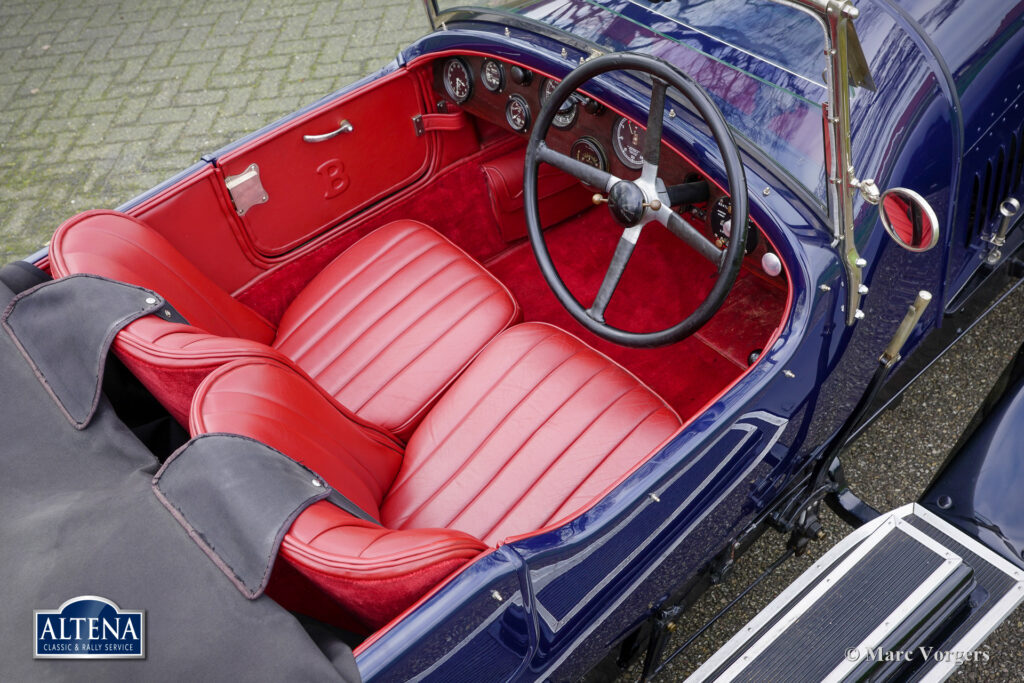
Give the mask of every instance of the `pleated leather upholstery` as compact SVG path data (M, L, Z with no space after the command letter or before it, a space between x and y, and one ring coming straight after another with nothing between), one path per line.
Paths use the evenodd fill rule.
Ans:
M250 359L227 364L210 374L197 390L190 417L191 433L227 432L247 435L270 445L318 473L327 483L379 520L379 506L401 464L403 446L388 433L366 423L348 412L300 371L273 360ZM330 503L320 501L299 515L282 543L280 556L331 594L367 632L382 625L457 568L486 549L483 542L454 529L391 529L360 520Z
M363 417L406 438L439 395L487 342L519 317L518 305L502 284L457 247L426 225L408 219L388 224L363 238L332 262L300 293L282 318L274 346L304 369L341 403Z
M182 326L149 316L127 325L114 342L115 352L177 420L187 423L190 401L200 381L213 369L233 359L256 356L293 359L349 409L405 438L440 394L488 341L518 318L519 308L506 288L476 262L431 228L413 221L396 221L380 228L352 246L320 272L289 306L278 329L227 293L191 264L165 237L133 217L113 211L91 211L73 217L57 230L50 251L54 274L91 273L150 288L165 297L191 324Z
M679 428L682 421L667 404L622 367L558 328L543 323L525 323L509 329L489 345L436 405L410 439L401 471L383 503L382 512L387 523L396 528L442 526L462 530L492 546L509 536L541 528L579 510L621 478Z
M635 377L579 340L550 325L528 322L505 331L483 350L429 412L412 435L405 452L381 430L360 422L307 377L278 362L256 360L238 361L211 373L197 392L191 415L191 432L224 431L256 437L318 472L328 483L382 521L383 528L359 520L329 503L317 503L299 515L283 541L281 556L336 599L358 621L371 629L386 622L463 564L509 536L532 532L583 510L655 451L682 424L675 413Z
M148 288L160 294L194 326L213 335L244 338L268 344L274 339L274 327L251 309L236 300L201 272L164 237L137 219L116 211L97 210L82 213L68 220L56 232L50 246L51 264L56 277L77 273L89 273Z

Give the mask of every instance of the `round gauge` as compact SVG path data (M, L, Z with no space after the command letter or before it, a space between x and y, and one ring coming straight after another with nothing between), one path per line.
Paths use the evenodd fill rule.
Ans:
M613 128L613 148L620 161L630 169L638 170L642 168L643 162L643 148L645 131L643 127L623 117L619 117Z
M602 170L607 170L607 160L604 152L600 145L594 138L588 136L578 139L572 146L570 152L570 156L577 160Z
M732 230L732 206L730 197L724 196L714 202L707 213L708 228L712 235L724 246L728 243ZM748 222L747 239L745 253L752 253L759 243L759 234L757 229Z
M458 103L465 102L470 96L472 92L472 79L468 65L461 58L451 58L444 64L443 75L444 86L449 96Z
M571 127L575 121L577 115L578 107L577 99L573 93L560 104L558 111L554 117L552 123L556 128L567 129ZM553 79L547 78L542 82L540 93L540 101L542 105L547 101L550 96L557 87L559 83Z
M481 81L485 88L492 92L501 92L505 86L505 71L504 66L499 62L489 58L483 60L481 71Z
M526 100L521 95L515 94L511 94L505 108L506 119L512 129L518 132L524 132L529 128L531 121L531 114L529 106Z

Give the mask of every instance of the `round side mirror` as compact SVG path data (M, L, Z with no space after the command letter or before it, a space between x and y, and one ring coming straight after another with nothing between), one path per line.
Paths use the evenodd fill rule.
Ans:
M887 232L899 245L910 251L921 252L929 250L937 243L939 232L938 220L934 211L927 201L919 194L906 188L891 188L882 193L880 203L880 217Z

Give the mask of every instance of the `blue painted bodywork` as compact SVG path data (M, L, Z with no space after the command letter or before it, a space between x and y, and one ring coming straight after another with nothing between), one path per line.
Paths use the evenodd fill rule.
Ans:
M901 250L885 236L875 207L858 198L854 204L857 248L866 259L864 321L845 326L843 273L825 217L822 164L809 151L821 141L819 101L825 98L819 57L777 47L788 31L797 47L821 39L806 32L806 25L780 25L774 15L749 32L743 9L705 15L716 27L701 26L679 1L652 5L624 1L544 0L519 4L505 12L450 16L446 28L422 39L402 52L403 63L458 50L491 54L558 78L589 54L578 43L509 18L509 14L537 19L608 49L627 49L650 53L707 74L735 73L738 81L770 96L747 111L710 84L713 95L742 136L752 215L771 240L790 272L792 300L790 315L776 343L737 385L597 506L561 528L504 545L470 567L363 650L357 660L367 680L413 679L462 680L480 677L573 680L581 676L734 539L762 519L799 468L825 448L859 398L882 350L918 289L929 289L937 299L910 338L907 353L942 322L943 309L979 269L985 249L975 222L968 225L973 178L998 144L1013 136L1024 159L1018 102L1024 77L1024 4L1007 5L1005 16L953 1L861 2L857 26L878 90L857 90L852 98L854 163L861 177L875 177L880 187L906 186L924 195L939 216L942 231L938 248L920 255ZM685 114L666 122L665 136L720 182L725 178L715 145L698 121ZM609 77L587 87L600 99L643 120L647 111L643 84L628 77ZM761 135L768 112L793 112L793 127ZM1015 230L1004 252L1013 253L1024 238L1024 230Z
M954 452L919 501L937 514L979 540L1017 565L1024 567L1024 462L1021 455L1024 438L1024 347L1022 347L1001 395L989 397L990 408L981 410L977 419L983 418L959 449Z
M936 298L904 348L906 356L942 323L944 310L985 270L983 236L997 226L993 199L1023 189L1016 165L1024 156L1024 2L1001 2L996 9L958 0L861 0L857 27L877 89L852 92L852 159L860 177L874 177L881 188L904 186L921 193L935 210L941 225L940 243L930 252L910 254L885 236L876 207L857 197L854 204L856 247L865 260L864 320L846 326L844 274L826 217L820 101L824 100L820 28L786 7L764 12L764 2L715 0L690 6L681 0L655 4L616 0L544 0L514 4L509 9L450 16L445 27L406 48L395 63L303 110L337 98L408 63L462 50L488 54L561 78L595 49L644 51L675 63L707 87L740 137L753 218L766 233L789 272L791 309L776 342L734 387L596 506L560 528L509 543L480 558L357 654L365 680L578 679L735 539L761 522L803 465L824 451L859 399L880 355L918 289L928 289ZM1010 450L992 446L1021 441L1024 389L1018 388L989 435L980 434L963 462L947 468L940 485L963 491L971 511L997 521L1019 555L1024 539L1020 496L998 474L1020 470ZM680 106L680 116L665 121L665 137L719 183L726 184L717 148L701 123ZM610 106L645 120L649 90L637 79L609 74L587 89ZM215 153L122 209L136 205L254 137L273 132L302 111ZM1004 261L1024 243L1024 228L1010 231ZM995 183L995 168L1001 163L1012 171Z

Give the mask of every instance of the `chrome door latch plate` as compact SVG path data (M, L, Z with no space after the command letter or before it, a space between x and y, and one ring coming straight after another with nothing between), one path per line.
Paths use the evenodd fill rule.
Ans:
M226 177L225 182L238 215L243 216L252 207L259 204L265 203L269 200L269 196L261 182L257 164L253 163L240 174Z

